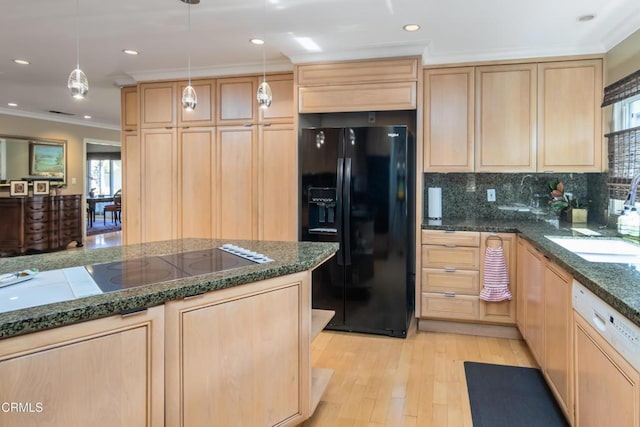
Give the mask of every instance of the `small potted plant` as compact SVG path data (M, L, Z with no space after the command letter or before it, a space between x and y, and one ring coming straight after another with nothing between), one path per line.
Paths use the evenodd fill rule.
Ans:
M55 195L60 195L62 194L62 190L63 184L61 183L56 183L58 184L53 184L51 187L53 188L54 194Z
M549 203L550 209L554 212L559 216L569 207L569 202L566 197L564 193L564 187L563 183L556 179L555 180L547 183L547 186L550 191L550 198Z

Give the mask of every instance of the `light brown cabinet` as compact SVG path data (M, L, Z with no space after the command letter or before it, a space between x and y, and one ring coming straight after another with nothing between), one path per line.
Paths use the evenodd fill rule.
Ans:
M141 179L142 175L141 166L141 161L142 157L140 140L137 132L123 132L122 137L122 175L123 183L127 184L122 193L122 216L125 220L122 223L122 234L123 244L136 244L142 242L142 228Z
M431 69L424 71L424 157L423 164L424 172L470 172L474 170L474 83L474 67L460 67L462 68Z
M475 101L476 105L475 128L475 172L520 172L536 170L535 146L536 142L536 106L537 102L536 91L536 64L514 64L476 67Z
M526 320L526 310L527 292L526 285L528 280L529 268L527 262L527 248L529 245L524 238L518 236L517 251L517 271L516 288L517 292L516 303L516 324L523 338L527 339Z
M205 80L192 80L191 84L196 92L197 100L197 104L195 109L190 111L185 111L181 104L182 91L188 86L188 81L183 81L178 83L178 89L176 102L180 105L177 106L178 116L177 126L182 128L192 126L203 127L215 125L216 97L216 85L215 80L211 79Z
M141 199L142 237L143 242L157 241L174 239L178 238L178 188L177 133L176 128L170 129L144 129L141 133L141 158L142 168L141 173L143 177L141 183L142 195Z
M513 325L515 321L515 300L499 302L486 302L479 299L484 269L484 257L487 246L502 245L509 274L509 288L514 299L516 296L515 282L516 274L516 255L515 234L505 233L485 233L457 231L451 232L436 230L422 230L421 287L420 312L422 318L462 321L472 321L476 323Z
M300 424L310 413L311 370L310 365L310 339L311 323L309 274L305 272L212 292L193 298L166 303L166 423L172 426L198 426L205 425L228 426L282 426Z
M197 109L185 113L180 104L180 95L187 82L140 83L137 88L122 89L123 125L130 114L124 111L140 99L141 122L137 126L141 132L123 132L124 186L123 223L124 241L131 243L181 237L228 238L278 240L297 240L297 143L294 129L293 74L287 73L266 76L274 97L269 109L258 109L256 99L257 85L261 78L254 76L193 80L192 84L198 95Z
M573 418L573 388L572 384L573 376L573 338L572 334L573 316L571 293L572 277L555 263L548 261L546 265L544 276L545 313L545 323L544 367L543 371L553 392L561 407L570 420Z
M164 309L159 305L135 315L125 316L118 315L68 326L0 340L0 392L5 402L29 402L33 412L4 412L0 418L0 427L43 425L61 426L84 425L111 427L118 425L154 427L164 426Z
M294 92L293 85L293 76L290 74L272 75L267 76L266 80L270 87L272 92L272 105L268 108L258 108L259 118L259 123L264 124L270 124L283 123L292 124L294 112L293 99ZM258 79L260 83L263 79L259 77Z
M217 79L216 82L218 99L217 120L217 125L249 125L257 123L257 102L256 95L258 83L257 77L234 77Z
M499 302L487 302L480 299L480 320L487 322L514 325L516 318L516 304L518 293L516 285L517 277L517 236L512 233L493 233L483 232L480 236L480 276L481 284L484 277L485 269L485 257L487 247L496 247L501 246L503 250L506 264L509 281L509 289L512 295L512 299Z
M573 315L571 293L572 276L555 263L545 258L535 247L521 239L518 249L518 258L523 264L519 266L518 287L527 297L518 301L525 305L519 311L521 317L518 325L525 324L520 330L561 408L568 420L573 421L573 338L572 331Z
M540 366L544 368L544 346L545 342L544 329L545 316L544 283L545 268L543 255L535 248L531 245L527 243L519 248L524 251L522 257L524 261L522 267L522 276L525 280L524 289L526 295L525 300L526 307L525 312L525 328L526 332L525 339L534 357Z
M121 129L126 132L137 131L138 127L139 106L138 103L138 93L136 85L131 87L123 87L121 91Z
M281 240L294 241L298 240L297 219L298 194L297 141L294 132L293 124L279 124L270 126L259 126L258 149L259 168L258 173L258 192L259 196L258 213L259 222L258 227L260 240Z
M428 69L424 71L424 132L423 168L425 172L601 172L603 168L603 142L600 104L602 93L602 58L594 59ZM469 132L469 121L474 122L473 133ZM467 80L473 78L473 85Z
M184 238L214 238L218 235L215 221L217 209L214 188L214 178L217 165L217 156L216 133L215 128L207 127L202 128L195 127L178 130L178 147L179 171L178 197L180 209L178 209L180 229L178 235Z
M177 94L177 82L161 82L159 83L141 83L138 87L140 107L140 129L167 128L171 128L176 126L177 122L177 106L179 97Z
M298 112L304 113L375 111L410 110L417 108L418 58L394 58L388 59L301 65L297 67L298 99Z
M257 131L256 126L219 126L217 130L217 139L219 146L215 194L217 198L216 203L219 208L217 218L220 238L227 239L257 239L257 205Z
M567 61L538 64L538 170L560 172L602 172L602 157L603 137L601 128L602 70L602 59L593 59L581 61Z

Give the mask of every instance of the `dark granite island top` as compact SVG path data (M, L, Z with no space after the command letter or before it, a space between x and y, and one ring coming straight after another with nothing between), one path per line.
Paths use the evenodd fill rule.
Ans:
M0 274L34 268L44 271L119 261L123 261L158 255L166 255L215 248L230 243L264 254L275 261L264 264L257 264L203 275L193 276L127 289L0 313L0 339L27 333L57 327L116 314L130 312L157 305L170 301L221 289L312 269L331 257L338 249L337 243L241 241L198 239L177 240L107 248L76 250L0 259Z
M422 229L431 229L465 231L518 233L543 252L543 254L567 270L574 278L631 321L640 327L640 265L630 264L590 262L544 237L547 236L576 236L585 237L571 230L572 224L560 222L558 227L544 221L530 221L479 219L452 219L443 221L437 225L426 222L422 224ZM586 227L603 235L590 239L604 239L617 236L615 230L592 227Z

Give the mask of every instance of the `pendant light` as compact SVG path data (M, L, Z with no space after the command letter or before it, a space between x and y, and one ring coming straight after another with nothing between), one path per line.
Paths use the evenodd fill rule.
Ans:
M266 57L265 52L264 43L262 44L263 64L263 79L258 87L256 96L259 107L263 109L269 108L272 102L272 94L271 89L269 85L266 81ZM266 19L266 0L264 0L264 15L263 26ZM267 32L263 30L263 34ZM264 34L263 39L264 41Z
M196 108L197 104L197 96L195 90L191 85L190 64L190 44L188 39L187 41L188 63L188 85L184 89L182 93L181 103L185 111L192 111ZM188 38L190 38L190 10L191 4L198 4L200 0L180 0L188 5Z
M79 0L76 0L76 45L77 63L76 67L69 76L68 81L68 88L72 97L76 99L84 99L88 92L89 88L88 80L84 72L80 68L79 54L80 50L79 45Z

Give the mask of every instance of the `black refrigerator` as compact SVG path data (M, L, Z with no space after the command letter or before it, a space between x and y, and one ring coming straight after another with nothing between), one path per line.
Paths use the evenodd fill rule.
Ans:
M415 270L414 265L415 231L413 217L413 185L415 181L413 167L415 144L408 134L406 126L386 126L380 127L326 128L303 128L300 134L300 239L304 241L322 241L339 242L340 248L336 256L313 271L312 308L334 310L336 314L326 329L381 334L405 338L414 307Z

